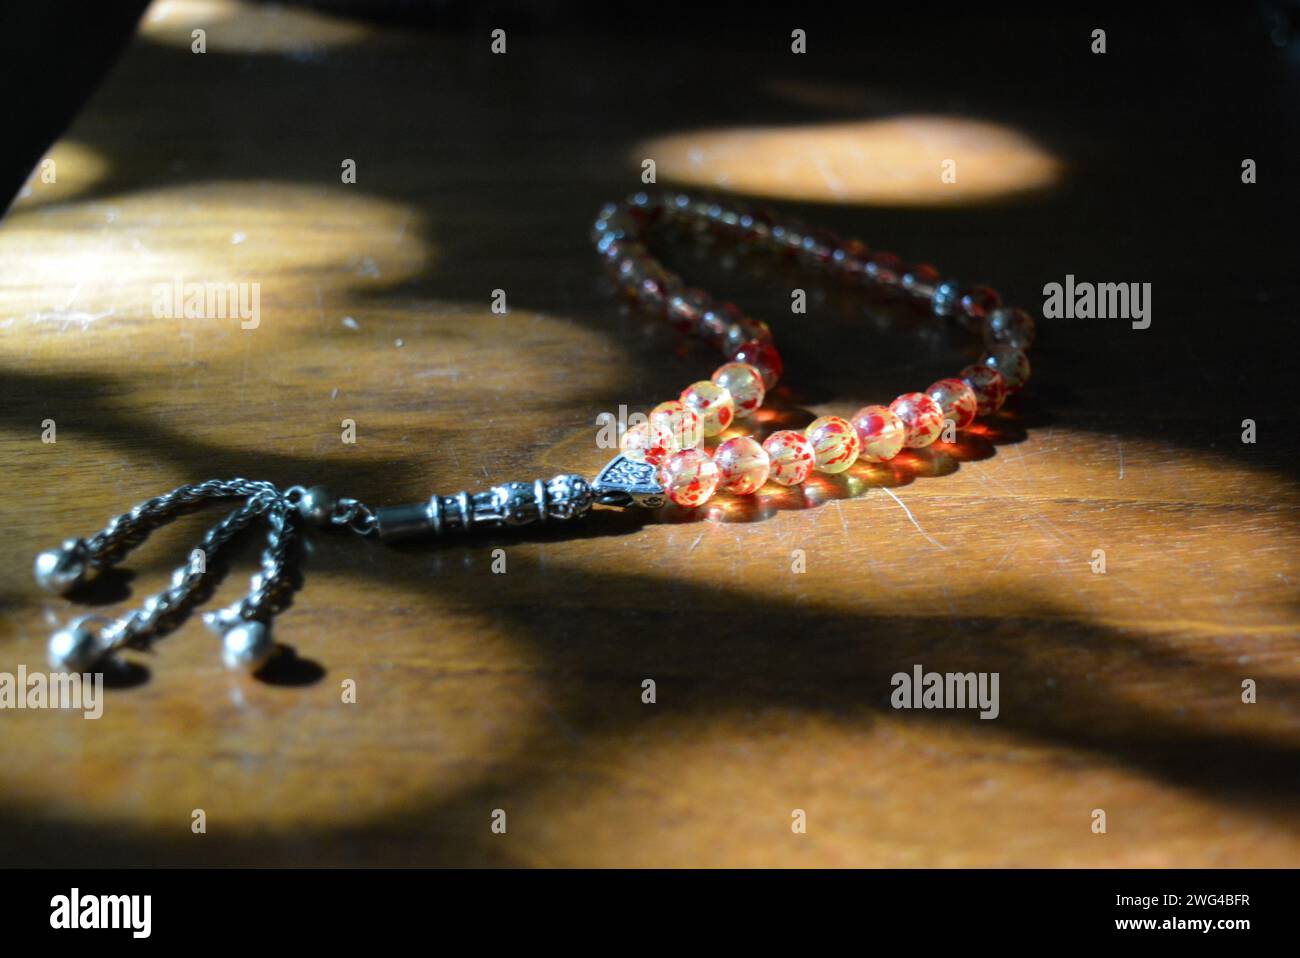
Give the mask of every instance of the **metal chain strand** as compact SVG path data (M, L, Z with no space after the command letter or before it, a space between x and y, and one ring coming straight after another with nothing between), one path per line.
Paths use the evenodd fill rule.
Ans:
M264 494L251 498L208 530L197 548L204 556L201 565L192 559L172 573L172 586L145 600L140 608L113 622L101 632L100 640L108 651L131 645L138 645L165 629L181 612L192 604L207 573L207 564L217 552L252 521L266 512L275 500Z
M227 498L279 498L281 494L273 483L236 478L229 480L211 480L200 483L183 485L167 493L141 502L128 512L113 518L101 531L85 539L87 557L95 566L104 567L117 563L131 550L143 542L150 532L173 519L184 510L212 499Z
M294 538L294 527L291 508L281 499L268 510L267 519L270 527L267 539L267 545L261 556L261 571L251 577L249 594L235 606L239 617L246 620L259 620L271 617L282 608L281 600L285 597L291 586L287 573L288 554Z

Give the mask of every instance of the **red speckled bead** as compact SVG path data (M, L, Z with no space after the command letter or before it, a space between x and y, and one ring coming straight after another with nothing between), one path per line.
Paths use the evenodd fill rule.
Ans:
M732 396L726 388L708 380L703 380L692 384L681 393L678 399L698 414L703 425L704 436L709 437L719 434L732 424L735 414L735 406Z
M771 343L753 340L742 345L731 357L732 361L746 363L757 369L762 377L765 389L770 391L778 381L783 371L783 364L779 353Z
M770 471L769 478L780 485L791 486L805 482L813 470L815 463L815 454L812 444L804 433L792 430L783 430L774 433L764 441L763 448L770 458Z
M990 313L1001 305L1001 298L997 291L987 286L978 286L963 291L960 300L960 308L962 313L973 320L982 322Z
M869 405L856 412L851 420L859 435L860 443L859 459L874 463L886 461L895 457L903 447L907 429L901 419L887 407L879 405Z
M719 446L714 455L714 460L719 469L721 486L726 491L736 495L748 495L754 493L766 483L770 472L770 458L762 446L755 440L746 435L727 440Z
M857 431L849 421L837 416L824 416L814 420L804 431L813 447L815 458L815 468L822 473L834 474L846 470L857 460L860 450L860 441Z
M704 439L703 423L696 411L679 400L670 400L659 404L652 410L648 418L650 423L667 429L674 439L673 451L699 447Z
M889 407L903 422L905 429L904 445L909 448L920 448L930 445L938 436L943 428L944 416L940 405L924 393L915 392L904 394L895 399Z
M757 369L747 363L731 362L719 367L711 376L712 382L727 389L730 393L734 403L737 416L748 416L755 412L762 404L765 394L765 390L761 375Z
M953 420L957 429L964 429L974 421L978 411L978 400L973 390L963 379L953 378L946 378L933 383L926 391L927 395L941 406L945 419Z
M974 363L960 371L959 376L974 392L977 402L977 414L981 416L991 415L1001 408L1007 397L1007 390L1005 380L999 371L990 367Z
M658 468L658 477L668 499L679 506L691 508L701 505L712 496L719 482L719 468L712 458L700 450L690 449L671 454Z
M631 460L643 461L656 466L662 463L667 457L680 448L671 431L663 423L651 421L632 426L626 429L620 442L621 451Z

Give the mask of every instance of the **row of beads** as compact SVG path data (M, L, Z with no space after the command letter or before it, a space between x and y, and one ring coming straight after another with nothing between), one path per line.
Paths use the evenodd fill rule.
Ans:
M871 251L859 241L843 240L826 231L779 224L764 211L740 211L674 194L656 198L637 193L620 206L611 203L600 211L592 236L615 281L638 305L719 346L730 359L707 379L688 386L677 399L656 406L646 421L627 430L621 443L624 455L656 465L668 498L690 508L706 502L719 487L738 496L754 493L768 481L788 486L805 482L814 470L832 474L844 471L857 461L884 462L906 448L922 448L936 441L947 419L959 430L996 411L1030 376L1026 352L1034 336L1033 318L1020 309L1002 308L1000 295L988 287L963 288L927 265L905 266L895 254ZM809 265L829 268L850 281L898 288L927 303L936 315L980 323L988 350L978 362L920 392L903 394L886 406L866 406L848 420L835 416L821 416L801 432L782 429L760 443L746 435L725 440L710 456L703 448L704 439L724 432L736 418L753 415L782 374L782 362L767 325L747 317L732 303L715 304L705 291L689 288L651 256L638 238L644 230L660 222L718 234L762 247L790 252Z

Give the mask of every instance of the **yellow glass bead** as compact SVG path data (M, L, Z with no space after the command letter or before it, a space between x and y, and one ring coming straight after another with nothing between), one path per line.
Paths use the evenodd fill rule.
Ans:
M906 435L905 423L890 408L879 405L870 405L859 410L851 420L858 432L861 445L859 458L865 462L878 463L893 459L903 448Z
M850 467L859 458L860 440L857 432L850 422L838 416L824 416L814 420L804 431L813 447L815 459L815 468L819 471L831 474L842 472Z
M764 441L763 446L770 459L770 471L769 478L780 485L791 486L805 482L810 474L815 463L815 454L811 443L804 433L792 430L782 430L772 434Z
M727 440L720 445L713 456L720 472L720 484L725 491L738 495L748 495L754 493L766 483L770 470L770 458L762 446L755 440L746 436L738 436Z
M729 390L710 381L705 380L694 383L683 391L679 397L682 402L696 412L702 420L704 436L709 437L717 435L726 429L733 421L735 413L734 402Z
M765 390L760 372L753 366L740 362L730 362L718 368L711 376L711 381L715 384L726 388L731 394L735 407L735 414L740 417L748 416L756 411L761 406L765 396Z
M629 459L646 462L657 466L667 457L678 450L674 436L663 423L647 422L630 426L624 433L620 443L621 450Z
M704 437L703 424L700 416L696 411L679 400L671 400L660 403L652 410L648 418L650 423L664 427L672 434L675 444L674 451L696 448L702 444Z
M658 468L658 477L668 499L679 506L691 508L701 505L712 496L719 482L719 468L713 459L699 449L687 449L670 455Z

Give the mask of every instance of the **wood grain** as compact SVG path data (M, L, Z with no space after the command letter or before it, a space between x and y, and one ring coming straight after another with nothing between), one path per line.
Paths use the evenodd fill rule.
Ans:
M1034 384L1008 414L969 439L751 504L660 516L601 511L581 527L387 548L340 535L314 538L302 562L303 586L275 629L299 660L269 683L228 676L197 615L143 656L132 687L109 689L102 720L55 712L0 712L0 853L5 864L895 865L1295 865L1300 859L1299 506L1278 311L1287 301L1212 288L1199 300L1181 298L1198 271L1184 254L1208 248L1173 202L1205 172L1195 164L1119 185L1098 142L1027 106L993 117L1061 155L1060 182L1033 195L925 210L836 199L785 207L801 216L993 282L1032 306L1043 282L1063 276L1157 281L1157 321L1144 333L1121 321L1045 325ZM820 119L767 86L719 91L684 63L676 76L651 69L653 52L634 42L571 34L521 37L496 61L480 37L402 34L310 14L174 3L154 17L53 152L57 183L34 182L0 225L0 447L7 489L0 506L0 670L42 667L44 641L69 604L37 594L28 571L33 554L175 484L221 475L316 483L380 504L601 465L595 414L648 407L711 370L709 353L616 303L586 244L593 211L637 184L636 143L723 127ZM748 258L721 267L717 250L669 252L681 272L772 322L789 370L766 426L796 425L923 385L969 360L972 344L905 317ZM928 670L999 672L1000 716L890 708L890 676L920 663ZM151 290L173 280L260 283L262 322L154 317ZM95 597L115 610L157 588L214 516L205 512L157 533ZM1221 350L1225 309L1257 338L1250 377ZM213 601L239 595L256 549L246 541ZM1261 289L1288 269L1282 249L1253 257ZM874 91L868 109L920 108L903 93ZM1145 197L1147 215L1114 243L1119 216ZM812 290L810 315L788 315L793 284ZM192 25L209 25L209 53L188 52ZM357 185L339 183L342 159L357 159ZM1258 444L1239 442L1246 417L1260 422ZM509 314L488 309L496 288L507 290ZM508 834L490 832L493 809L507 811ZM1258 704L1241 703L1242 680L1258 683ZM793 809L807 812L808 834L791 833ZM207 812L207 834L190 832L196 808ZM1107 810L1107 834L1090 830L1096 808ZM657 683L657 704L641 702L643 680ZM342 420L356 421L357 442L341 442ZM998 90L974 95L989 117ZM572 63L600 64L599 84ZM833 136L801 149L844 149Z

